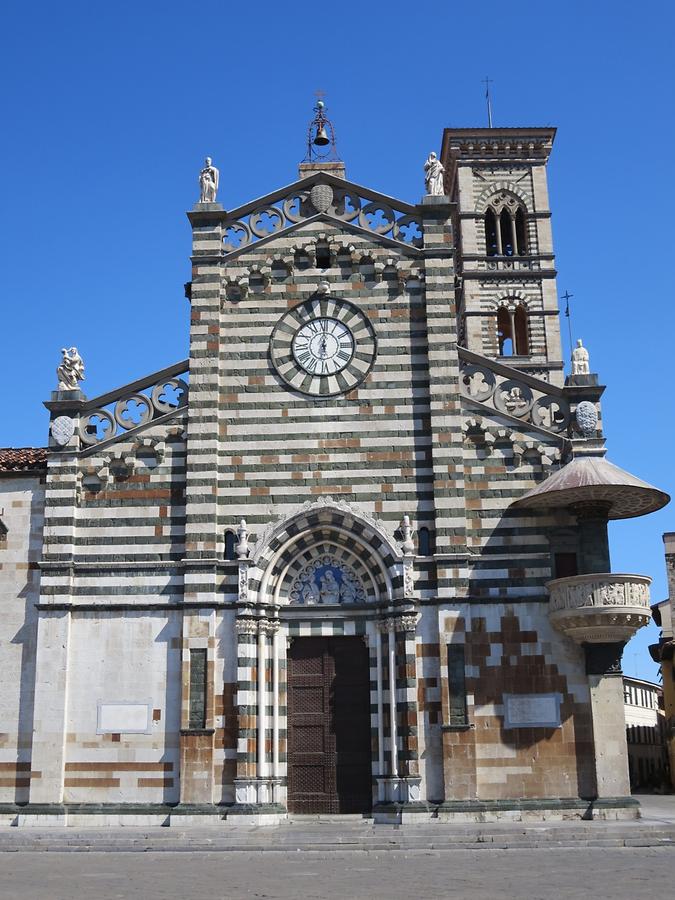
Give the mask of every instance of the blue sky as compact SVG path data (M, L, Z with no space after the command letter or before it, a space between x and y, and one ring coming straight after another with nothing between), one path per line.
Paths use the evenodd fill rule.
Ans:
M493 78L494 125L555 125L559 129L549 170L559 291L573 293L573 329L590 348L592 366L607 386L603 408L610 460L673 494L673 401L670 387L674 328L672 279L665 277L673 242L673 4L613 2L430 4L387 2L208 4L172 2L6 2L0 20L0 53L5 129L0 147L2 190L1 226L3 403L0 446L45 445L47 418L42 402L53 388L60 347L78 345L87 366L87 395L94 396L187 356L188 312L182 284L189 279L190 231L184 213L197 199L197 173L207 153L221 170L220 199L228 209L295 180L316 89L323 88L350 179L414 203L422 194L422 164L430 149L439 149L443 127L486 125L483 77ZM612 525L612 570L652 575L654 600L666 596L662 532L675 529L675 516L670 507L657 514ZM644 649L658 634L653 624L629 644L623 661L627 672L649 678L656 672Z

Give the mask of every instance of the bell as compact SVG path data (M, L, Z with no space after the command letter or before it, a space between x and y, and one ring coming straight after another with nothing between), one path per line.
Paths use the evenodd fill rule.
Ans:
M329 145L330 141L328 137L324 126L322 125L317 127L317 132L313 142L317 146L324 146Z

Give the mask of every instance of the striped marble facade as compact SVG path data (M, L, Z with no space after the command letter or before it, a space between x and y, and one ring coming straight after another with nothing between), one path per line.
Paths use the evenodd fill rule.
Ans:
M33 727L36 735L17 763L16 736L0 748L0 766L21 765L21 775L0 778L0 801L53 805L172 807L206 815L209 807L249 813L282 812L286 804L287 720L286 675L288 642L310 636L361 636L369 648L373 801L381 807L419 809L456 802L573 799L588 793L592 741L582 652L549 627L545 582L553 576L552 552L571 538L575 521L565 514L509 510L510 503L545 478L569 451L568 433L492 407L463 393L463 341L487 372L496 371L494 313L501 298L520 299L531 313L529 387L546 395L562 378L545 172L547 154L484 165L458 154L450 197L428 197L413 207L320 172L256 202L274 219L276 206L314 187L351 190L371 211L348 219L316 210L236 245L231 226L251 215L252 204L227 213L217 204L198 204L189 214L193 235L189 362L137 382L131 393L160 390L178 375L190 386L187 404L158 406L154 418L91 444L74 437L63 447L51 439L44 479L44 524L41 528L39 595L33 650L26 661L10 658L10 676L35 686L34 707L21 719L10 704L19 746ZM347 390L337 377L326 394L304 393L305 381L290 374L287 345L279 373L271 343L279 321L312 302L339 318L341 309L358 310L373 358ZM525 273L487 269L478 225L491 191L513 189L532 212L527 228L537 265ZM315 559L325 557L349 568L365 595L356 603L306 605L292 597L292 585ZM526 729L508 734L503 728L503 693L559 693L565 722L552 734ZM467 722L460 727L449 720L447 646L466 647ZM122 388L93 401L53 394L49 412L75 419L127 396ZM125 705L149 712L145 730L106 730L100 723L107 703L123 721ZM192 660L205 660L204 705L195 713ZM376 226L378 204L399 217L391 230ZM410 517L412 546L407 545L403 517ZM11 594L15 620L25 601ZM417 238L402 239L407 227L418 227ZM422 553L420 530L430 535Z

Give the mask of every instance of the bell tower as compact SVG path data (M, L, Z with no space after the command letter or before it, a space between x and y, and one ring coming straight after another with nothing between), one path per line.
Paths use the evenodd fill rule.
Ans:
M546 169L555 134L555 128L493 128L447 129L443 132L442 161L446 171L446 189L456 207L459 343L473 352L495 359L556 385L563 385L563 365Z

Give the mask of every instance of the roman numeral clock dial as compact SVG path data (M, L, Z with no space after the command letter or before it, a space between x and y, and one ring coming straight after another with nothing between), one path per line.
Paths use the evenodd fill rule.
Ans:
M272 361L278 374L290 387L307 394L329 396L349 391L366 377L374 361L376 350L375 334L367 317L353 304L334 297L326 297L300 304L287 312L279 321L273 333L270 348Z

